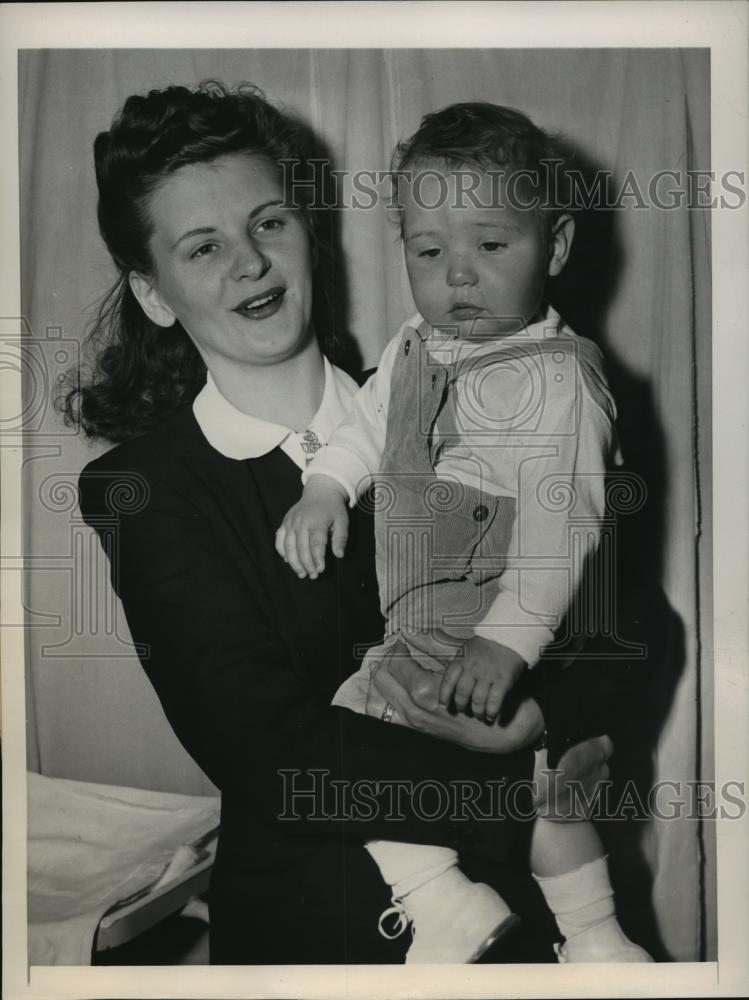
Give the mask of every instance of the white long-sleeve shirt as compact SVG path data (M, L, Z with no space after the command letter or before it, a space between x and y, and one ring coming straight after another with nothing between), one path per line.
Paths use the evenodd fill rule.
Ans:
M587 341L586 364L579 357L582 341L549 309L544 320L506 338L475 343L450 339L432 330L425 344L433 360L446 365L488 352L495 353L549 337L563 338L564 349L501 361L459 376L455 384L454 407L461 440L440 450L434 469L437 477L454 478L496 495L515 498L517 512L509 545L507 567L499 580L500 592L475 633L514 649L531 667L538 661L575 594L587 554L596 549L605 507L605 474L615 448L615 404L608 389L598 350ZM405 336L417 337L416 328L425 322L418 315L404 325L385 350L377 370L354 398L353 407L306 471L304 481L312 474L326 474L343 485L353 505L379 470L385 444L391 377Z

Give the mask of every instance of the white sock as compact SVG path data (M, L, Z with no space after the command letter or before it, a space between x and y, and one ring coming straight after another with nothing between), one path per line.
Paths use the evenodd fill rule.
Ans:
M433 845L425 845L392 841L374 840L366 843L365 847L377 865L385 882L391 886L393 898L399 899L458 865L458 854L454 850Z
M609 877L605 856L588 863L573 871L550 877L533 876L542 891L548 905L555 917L560 932L568 940L610 921L617 926L613 891Z

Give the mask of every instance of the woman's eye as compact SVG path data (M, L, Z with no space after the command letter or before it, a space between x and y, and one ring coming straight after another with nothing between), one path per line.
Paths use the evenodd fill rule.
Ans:
M507 248L507 244L499 241L493 240L484 241L481 245L481 248L489 252L495 252L499 250Z
M201 245L192 252L191 257L193 259L202 258L212 253L217 248L217 244L210 242Z
M255 231L261 233L270 233L275 232L283 228L284 224L282 220L277 218L269 218L261 221L256 227Z

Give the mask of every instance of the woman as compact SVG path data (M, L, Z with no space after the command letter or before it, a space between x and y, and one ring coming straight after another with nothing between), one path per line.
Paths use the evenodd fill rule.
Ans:
M100 313L95 335L103 340L91 382L67 398L67 412L89 435L120 444L82 472L80 494L82 514L101 537L141 660L180 741L222 792L221 835L211 888L211 961L219 963L401 962L407 942L388 943L377 933L377 918L389 900L360 842L375 837L458 846L491 878L499 878L522 824L476 820L492 794L496 814L506 817L508 784L533 775L532 748L547 727L555 755L590 731L601 732L606 705L593 672L577 667L522 702L505 729L440 710L432 679L406 658L384 662L377 676L379 698L394 705L411 729L329 707L331 695L381 634L368 517L355 512L348 555L314 583L299 579L275 556L274 536L283 515L299 494L305 455L321 445L348 405L356 384L328 360L338 346L326 324L324 214L313 210L314 188L305 133L249 88L230 94L214 83L193 92L177 87L129 99L110 130L95 140L100 230L121 275ZM485 781L475 809L431 821L408 795L393 796L399 786L435 782ZM566 777L600 778L611 745L604 739L574 747L561 760ZM575 718L574 732L557 730L550 710L566 700L561 718ZM566 810L568 798L550 788L536 802ZM296 160L293 199L280 164ZM513 804L528 815L530 795L522 787Z

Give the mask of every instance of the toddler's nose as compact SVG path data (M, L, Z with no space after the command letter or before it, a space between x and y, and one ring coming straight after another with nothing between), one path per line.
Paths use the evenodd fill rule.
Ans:
M462 255L452 255L448 263L447 282L452 287L470 286L477 284L477 278L476 271L469 257Z

